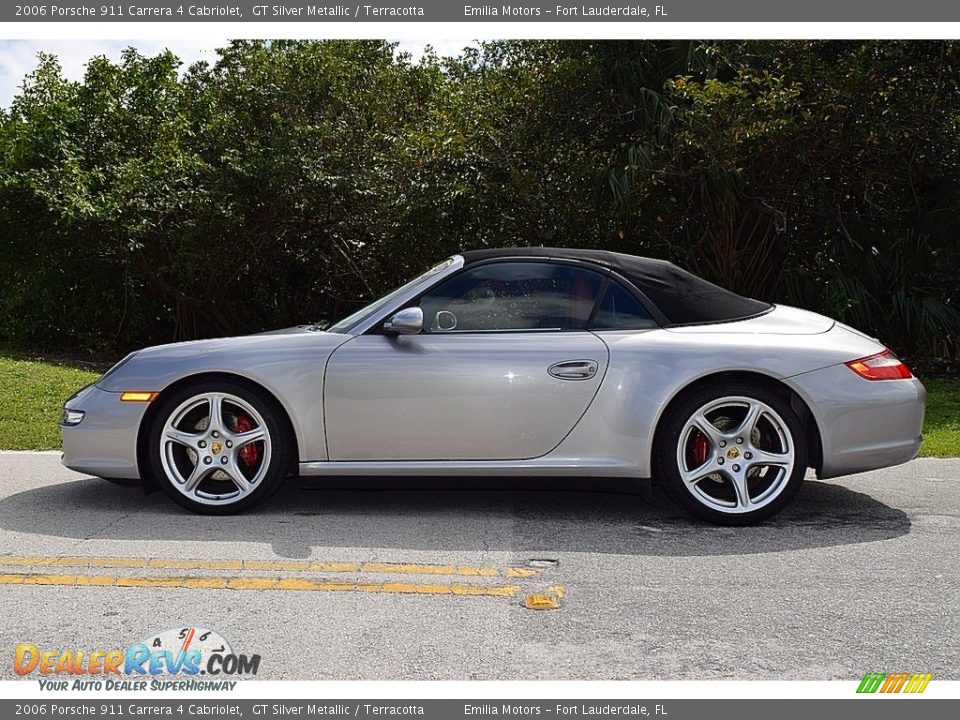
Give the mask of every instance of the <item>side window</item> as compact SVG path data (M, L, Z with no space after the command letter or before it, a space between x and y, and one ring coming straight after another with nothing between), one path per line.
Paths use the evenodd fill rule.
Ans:
M656 327L656 323L641 303L618 282L612 280L597 310L590 328L592 330L625 330L644 329Z
M580 330L584 329L604 280L603 274L574 266L541 262L497 262L466 270L424 295L419 302L424 314L424 331L430 333L537 331L542 332Z

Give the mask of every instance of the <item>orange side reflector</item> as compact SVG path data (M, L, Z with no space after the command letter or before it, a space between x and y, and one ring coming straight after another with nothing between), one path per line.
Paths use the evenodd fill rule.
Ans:
M123 402L150 402L157 397L158 393L154 392L140 391L129 391L121 393L120 400Z

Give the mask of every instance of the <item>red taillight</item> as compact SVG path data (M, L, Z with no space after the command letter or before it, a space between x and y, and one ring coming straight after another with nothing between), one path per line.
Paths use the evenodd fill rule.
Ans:
M884 380L907 379L913 377L908 367L888 350L868 357L862 358L845 363L849 368L862 377L868 380Z

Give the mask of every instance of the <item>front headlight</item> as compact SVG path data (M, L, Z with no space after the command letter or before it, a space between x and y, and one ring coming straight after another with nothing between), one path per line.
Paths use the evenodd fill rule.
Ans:
M74 410L64 407L62 412L60 424L67 427L79 425L82 421L85 415L85 411Z

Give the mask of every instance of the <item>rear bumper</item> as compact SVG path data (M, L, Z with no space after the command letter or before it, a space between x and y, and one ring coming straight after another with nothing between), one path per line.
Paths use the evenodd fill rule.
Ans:
M842 364L790 377L788 381L807 403L818 424L823 457L816 473L821 478L831 478L901 464L916 457L921 444L926 398L925 388L917 378L906 380L869 381L858 376Z
M137 436L141 421L147 407L145 403L120 402L119 393L109 392L90 384L66 401L65 407L72 410L79 410L85 413L82 422L73 426L60 426L63 449L62 464L68 468L83 473L106 478L139 479L140 475L137 460Z

